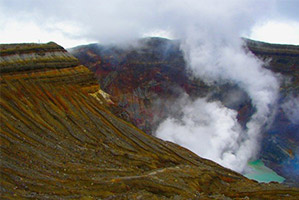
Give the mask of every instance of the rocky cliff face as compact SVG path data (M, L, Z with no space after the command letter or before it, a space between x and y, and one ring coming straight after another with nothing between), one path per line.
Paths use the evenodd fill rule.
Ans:
M69 65L64 63L62 68L57 60L56 66L47 67L33 66L26 69L22 67L22 61L18 59L18 64L0 64L5 69L11 70L1 70L0 93L1 124L0 135L1 158L0 167L0 193L1 199L249 199L297 199L299 194L298 189L286 187L276 183L266 184L260 184L212 162L201 158L189 151L175 144L163 141L146 134L137 128L117 117L109 111L110 105L106 94L101 91L92 74L86 67ZM18 47L13 55L19 58L23 57L19 50L28 46L24 44ZM47 61L43 60L28 61L35 62L48 66ZM66 51L64 54L74 60ZM44 48L37 45L35 49ZM36 54L34 49L31 53Z
M174 105L175 100L184 92L194 98L208 96L209 100L219 100L226 106L237 111L239 123L244 127L251 116L255 111L247 94L235 85L230 84L209 86L203 83L200 79L194 78L187 68L180 47L179 41L173 41L160 38L148 38L139 41L138 45L124 48L115 46L106 46L95 44L80 47L72 49L72 53L84 64L94 71L104 91L112 95L114 103L124 110L113 113L129 121L147 133L153 133L161 121L175 112ZM266 63L264 67L271 70L281 77L281 81L280 96L278 110L273 123L271 127L263 133L261 154L259 158L281 175L285 177L294 184L299 183L298 160L298 148L299 144L298 131L298 108L299 62L299 47L290 45L277 45L258 42L250 40L245 40L245 48L250 51L261 59ZM234 102L227 101L230 94L239 94L240 98ZM295 110L291 113L286 110L291 110L292 105Z

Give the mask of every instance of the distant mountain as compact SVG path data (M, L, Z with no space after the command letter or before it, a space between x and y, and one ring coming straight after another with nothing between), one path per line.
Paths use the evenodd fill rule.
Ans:
M131 124L117 117L109 111L120 109L112 105L108 94L101 90L92 72L82 65L76 59L55 43L47 44L32 44L0 45L0 66L1 70L0 85L0 138L1 153L0 158L0 199L136 199L288 199L295 199L299 197L299 188L290 188L277 183L261 184L246 178L209 160L203 159L188 150L170 142L166 142L146 134Z
M91 70L96 73L97 78L103 90L111 95L115 104L120 107L115 114L132 123L147 133L152 134L160 123L170 114L175 111L173 102L184 92L193 98L208 96L209 100L220 100L225 106L238 111L238 121L244 127L255 111L250 99L244 90L233 84L227 84L208 86L201 80L193 76L187 67L180 46L180 42L161 38L146 38L131 46L123 47L110 45L92 44L78 47L71 49L72 54ZM278 112L274 117L274 123L264 131L262 138L262 149L259 157L271 168L286 178L292 184L299 184L299 163L298 159L299 151L299 124L297 120L299 115L298 110L293 112L294 116L290 116L287 110L288 104L298 104L299 78L299 46L270 44L244 39L245 44L244 48L250 51L262 60L266 61L264 66L277 74L281 74L281 83ZM232 102L228 100L231 93L240 94L238 100Z

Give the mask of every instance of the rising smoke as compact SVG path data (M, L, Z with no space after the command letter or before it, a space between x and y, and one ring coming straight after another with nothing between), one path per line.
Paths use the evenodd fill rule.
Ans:
M156 132L158 137L178 143L190 149L199 155L213 160L229 168L242 172L246 166L248 161L256 154L259 148L258 140L262 130L270 121L272 113L274 110L278 93L279 84L273 74L262 67L262 62L249 53L244 50L243 43L239 35L242 31L243 27L238 24L251 15L240 8L236 1L228 7L222 6L212 6L204 9L201 13L199 19L205 20L192 20L184 30L184 37L182 49L185 53L185 57L194 73L208 84L231 82L238 85L242 89L247 92L256 110L250 121L246 124L246 128L243 131L237 121L237 113L230 109L226 108L219 102L209 102L204 99L198 99L192 102L188 102L182 109L183 117L179 120L170 117L160 124Z
M197 36L188 37L183 46L190 67L196 75L209 84L228 82L235 83L247 93L251 99L253 105L256 109L256 113L252 117L250 121L246 124L246 129L242 130L238 125L236 114L234 111L224 107L220 102L209 102L203 99L199 99L188 104L182 109L183 115L182 122L177 121L170 118L161 123L157 131L157 136L170 141L176 142L192 150L201 156L211 159L229 168L242 172L246 166L247 162L256 154L259 148L258 140L264 127L269 123L274 110L278 93L278 82L272 73L262 68L262 62L243 49L241 40L235 43L230 43L230 38L226 38L219 35L223 43L214 43L213 41L218 39L208 35L196 37ZM200 142L195 141L204 141L205 146Z
M243 130L238 123L236 111L225 107L221 102L211 102L204 98L192 100L185 95L179 101L182 115L180 119L170 117L161 123L157 130L156 135L161 138L175 142L189 148L199 155L216 161L227 167L241 172L246 165L248 160L254 156L258 149L258 139L263 127L269 123L269 118L276 101L279 84L272 73L261 67L263 63L252 55L244 50L240 35L248 33L257 20L262 18L272 7L272 1L262 0L184 0L154 0L148 1L130 0L98 1L94 0L86 1L75 0L69 1L54 0L49 4L44 1L38 1L30 0L23 4L21 8L22 12L14 12L14 16L20 14L20 20L25 13L32 13L38 23L47 26L56 22L71 22L85 30L78 34L67 33L71 36L87 38L105 43L130 41L153 32L166 32L173 37L182 40L182 49L189 67L195 75L203 80L208 84L231 83L236 84L248 94L256 111ZM18 1L10 0L11 7L17 7ZM12 12L8 6L2 12ZM55 25L50 27L55 29Z
M173 117L168 118L162 123L161 123L156 132L157 136L163 139L171 141L186 147L195 153L202 156L213 160L225 166L237 169L235 166L242 167L239 165L244 163L244 160L240 160L234 154L240 147L239 143L240 143L242 133L242 129L238 123L237 118L237 112L231 109L226 108L219 101L213 102L209 102L204 98L199 98L192 102L186 94L179 100L182 106L183 105L180 111L181 117L171 118Z

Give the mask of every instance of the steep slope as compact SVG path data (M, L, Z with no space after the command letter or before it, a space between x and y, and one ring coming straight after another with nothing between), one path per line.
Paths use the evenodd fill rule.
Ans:
M177 114L175 100L179 98L182 93L186 93L194 98L208 96L209 100L220 100L226 106L237 111L239 123L244 127L255 111L247 94L235 85L231 84L208 86L198 79L193 77L186 67L179 41L174 41L161 38L147 38L139 41L138 45L127 47L107 46L96 44L78 47L71 50L73 54L84 64L95 72L103 90L112 95L114 103L123 109L121 113L119 109L114 113L129 121L147 133L154 133L158 125L169 115ZM279 45L263 43L245 39L246 48L265 62L265 67L280 75L281 83L278 111L271 127L263 133L261 153L259 159L261 159L269 166L294 184L299 184L299 174L298 170L299 162L299 142L298 133L299 123L298 119L299 57L299 47L290 45ZM231 96L237 94L238 99L230 102Z
M175 144L163 141L146 134L130 124L118 118L107 109L109 105L104 97L90 71L83 66L71 66L60 69L58 61L56 67L46 68L34 67L27 71L21 71L22 64L15 65L9 73L1 71L1 93L0 98L1 120L0 139L1 155L0 170L1 176L0 183L1 199L231 199L295 199L299 197L299 189L289 188L276 183L262 184L250 180L230 170L224 168L210 161L201 158L189 151ZM20 49L27 45L18 45ZM22 56L17 51L15 55Z

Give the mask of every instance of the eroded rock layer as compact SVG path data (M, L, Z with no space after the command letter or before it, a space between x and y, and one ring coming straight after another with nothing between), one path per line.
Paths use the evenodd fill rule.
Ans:
M11 72L32 70L43 69L49 69L53 68L53 69L70 67L75 66L79 64L78 60L70 54L63 48L53 42L49 42L51 43L43 44L0 44L0 72Z

